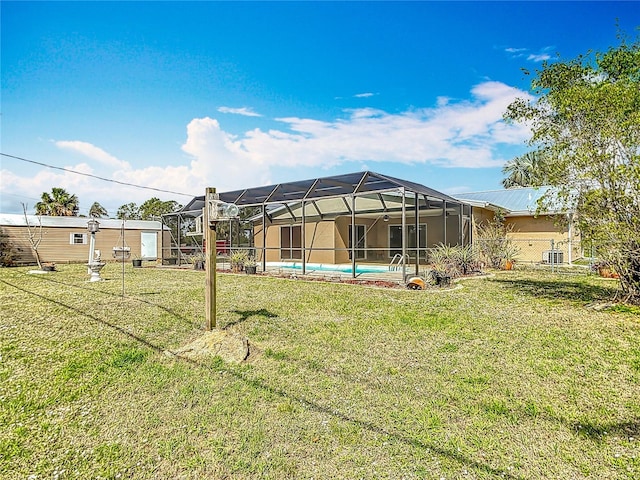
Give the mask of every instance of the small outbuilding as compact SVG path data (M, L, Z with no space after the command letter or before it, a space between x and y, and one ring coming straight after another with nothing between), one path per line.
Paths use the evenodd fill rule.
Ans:
M77 217L60 217L12 214L0 214L0 232L3 236L3 241L9 244L12 250L14 261L16 265L35 264L36 258L29 237L39 241L38 253L42 262L71 263L87 262L89 257L89 239L88 222L91 218ZM155 261L160 258L163 241L162 232L165 231L165 243L169 243L169 231L158 221L99 219L99 232L95 234L95 249L100 251L102 261L136 258Z

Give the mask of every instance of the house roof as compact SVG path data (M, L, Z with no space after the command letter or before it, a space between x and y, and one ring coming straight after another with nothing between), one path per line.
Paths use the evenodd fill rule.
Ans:
M460 200L471 204L474 206L495 210L499 209L510 215L530 215L536 213L538 206L538 200L548 193L551 187L524 187L518 188L479 192L457 194L456 197Z
M219 193L220 200L229 203L234 203L241 207L280 204L285 204L290 202L309 201L358 195L373 194L402 189L422 196L427 199L452 202L459 205L461 201L423 185L368 171L354 173L290 182L273 185ZM196 197L178 212L187 213L196 213L201 211L204 206L204 195Z
M26 215L30 226L38 226L40 221L43 227L55 227L78 228L87 229L87 222L91 219L86 217L52 216L46 216ZM162 230L162 223L158 221L132 220L125 221L125 229L146 230ZM24 214L0 214L0 225L5 226L27 226L27 222ZM100 229L122 229L122 220L116 219L106 219L98 218L99 225Z

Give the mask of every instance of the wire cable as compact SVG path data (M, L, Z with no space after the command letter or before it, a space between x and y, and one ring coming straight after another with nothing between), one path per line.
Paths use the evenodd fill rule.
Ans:
M104 181L137 188L151 190L159 192L190 197L194 198L194 195L185 193L172 191L151 187L134 184L111 179L70 169L51 165L4 153L0 152L0 155L6 157L29 163L45 167L92 178Z

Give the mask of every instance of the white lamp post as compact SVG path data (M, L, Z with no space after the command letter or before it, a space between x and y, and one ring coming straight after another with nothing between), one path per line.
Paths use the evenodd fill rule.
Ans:
M93 282L102 280L100 276L100 270L105 266L105 262L100 262L100 255L99 251L95 251L95 233L99 231L99 221L92 219L87 222L87 228L90 234L90 246L87 267L88 265L88 273L91 275L89 281Z

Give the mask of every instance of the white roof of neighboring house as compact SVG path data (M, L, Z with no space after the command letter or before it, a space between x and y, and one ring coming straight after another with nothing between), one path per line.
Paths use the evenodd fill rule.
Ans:
M538 200L550 191L552 187L522 187L517 188L480 192L466 193L456 194L455 197L459 200L467 202L474 206L486 208L494 210L501 209L507 214L512 216L531 215L535 214L538 208Z
M43 216L31 215L26 215L30 226L38 226L40 220L43 227L87 228L87 223L92 218L86 217ZM162 230L162 223L158 221L132 220L126 220L124 229L158 230ZM0 226L27 226L24 214L4 214L0 213ZM116 219L106 219L98 218L99 226L100 229L122 229L122 220Z

